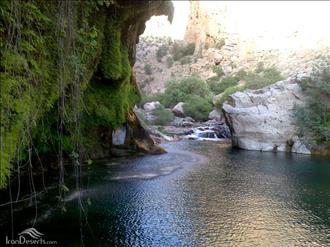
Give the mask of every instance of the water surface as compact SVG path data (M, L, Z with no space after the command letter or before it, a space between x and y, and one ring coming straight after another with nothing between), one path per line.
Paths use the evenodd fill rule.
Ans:
M93 165L92 169L83 171L83 176L80 182L80 190L76 190L76 181L72 175L65 179L70 190L65 197L65 212L58 207L56 196L58 192L56 188L49 188L48 193L41 196L38 203L38 213L35 226L48 239L57 240L60 246L80 246L82 240L86 246L325 246L330 245L330 162L326 159L293 154L255 152L221 148L218 143L212 142L185 141L164 145L169 153L163 155L114 160ZM14 210L14 231L20 231L32 225L35 214L35 208L32 203L28 208ZM1 232L7 234L10 223L9 208L1 207ZM79 197L84 210L79 210Z

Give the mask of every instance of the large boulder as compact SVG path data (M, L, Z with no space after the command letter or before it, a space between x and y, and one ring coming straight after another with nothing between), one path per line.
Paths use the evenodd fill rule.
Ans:
M158 107L161 106L160 102L158 101L152 101L154 102L149 102L145 103L143 107L145 111L146 111L150 112L154 110Z
M209 114L208 119L213 120L219 121L219 123L222 119L222 117L221 112L220 112L216 109L212 110Z
M305 98L300 87L294 78L290 78L258 90L249 90L242 92L237 92L231 95L223 105L223 112L227 123L231 130L233 145L248 150L275 151L284 151L300 153L310 153L308 148L301 139L297 138L300 129L296 126L293 109L295 105L304 105Z
M173 107L172 111L176 117L184 117L187 115L185 115L183 107L184 103L183 102L179 102L178 104Z

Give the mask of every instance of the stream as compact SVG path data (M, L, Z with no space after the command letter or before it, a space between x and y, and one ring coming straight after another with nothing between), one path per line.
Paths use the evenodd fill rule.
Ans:
M325 246L330 245L330 159L285 153L270 153L238 150L221 146L220 142L185 140L163 144L168 153L163 155L123 158L94 163L90 169L84 166L80 183L80 190L76 189L76 181L73 171L68 170L66 180L69 189L64 198L64 209L60 207L57 199L58 189L55 184L47 187L48 192L41 194L38 198L37 216L35 219L35 205L27 202L14 204L13 218L14 226L14 239L21 230L34 226L43 235L44 239L57 241L58 246L81 246L82 241L87 246ZM10 206L1 206L0 211L0 241L4 241L6 236L11 236L11 221Z

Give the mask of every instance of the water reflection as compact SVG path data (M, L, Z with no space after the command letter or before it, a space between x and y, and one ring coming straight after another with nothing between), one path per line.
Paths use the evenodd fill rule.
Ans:
M88 187L84 188L80 192L72 190L67 197L67 214L55 209L49 213L50 197L40 202L44 207L44 212L40 211L40 217L37 228L51 238L66 246L80 245L79 211L77 209L77 196L80 195L84 201L88 199L91 203L85 205L88 216L88 223L82 227L84 243L88 246L266 246L321 246L330 245L330 171L329 160L309 157L310 156L251 152L219 147L217 143L190 141L168 144L166 147L170 153L159 156L151 156L122 160L95 166L84 179L88 182ZM20 220L23 227L29 217L26 213Z

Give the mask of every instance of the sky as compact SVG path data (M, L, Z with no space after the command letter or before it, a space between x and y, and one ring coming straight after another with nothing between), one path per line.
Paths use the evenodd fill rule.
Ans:
M227 7L227 14L225 26L228 32L237 33L241 38L246 39L254 40L258 45L281 48L285 47L289 49L293 46L295 47L300 46L310 47L315 46L319 42L330 44L330 16L329 12L330 8L330 1L220 1L201 1L200 4L210 12L215 12L222 8ZM189 1L173 1L175 11L172 25L168 24L166 16L156 17L152 17L150 21L146 23L147 28L144 35L164 36L168 36L174 39L183 39L187 20L189 12ZM294 34L295 39L291 39ZM260 39L261 35L264 38Z

